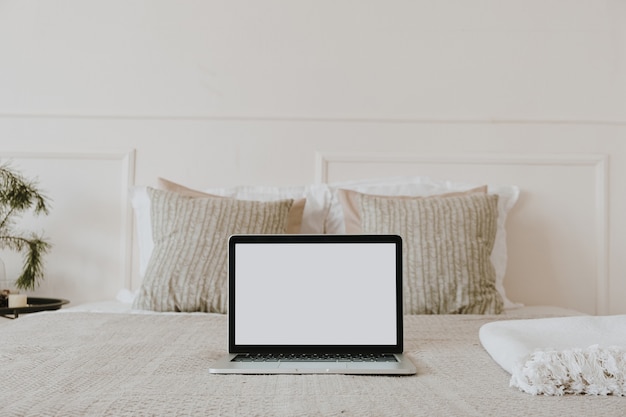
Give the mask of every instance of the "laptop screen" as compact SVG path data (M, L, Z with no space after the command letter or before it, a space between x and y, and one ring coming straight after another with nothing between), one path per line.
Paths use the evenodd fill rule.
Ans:
M273 347L326 347L334 351L338 347L401 347L401 244L398 236L278 235L260 236L232 236L230 242L230 264L230 309L229 326L231 351L236 352Z

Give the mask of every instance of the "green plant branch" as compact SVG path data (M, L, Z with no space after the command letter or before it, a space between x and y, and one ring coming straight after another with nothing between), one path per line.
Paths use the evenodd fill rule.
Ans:
M33 234L30 239L13 232L14 217L29 209L36 215L49 213L49 199L38 190L37 183L27 179L17 172L7 163L2 163L0 167L0 248L7 248L21 252L25 250L23 271L14 284L19 288L26 290L34 290L43 278L43 256L52 246L42 238Z
M4 230L5 227L9 224L9 220L13 214L15 210L14 208L11 208L6 214L0 223L0 230Z
M8 163L0 165L0 205L11 207L11 211L22 212L27 210L32 207L35 214L49 214L49 199L38 190L36 182L28 180L18 173L14 172Z
M30 239L19 236L0 236L0 242L4 243L6 247L18 251L26 250L24 257L23 269L22 273L17 279L15 283L17 288L25 290L34 290L43 278L43 256L52 246L40 237L34 236Z

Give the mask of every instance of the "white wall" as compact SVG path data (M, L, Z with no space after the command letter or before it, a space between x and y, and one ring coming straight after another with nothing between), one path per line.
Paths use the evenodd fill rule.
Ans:
M552 301L590 311L626 311L626 268L617 248L626 247L626 202L623 195L626 160L626 3L620 0L362 1L196 0L108 0L0 0L0 158L14 158L28 173L38 176L56 202L52 216L40 221L56 246L48 261L49 277L38 293L62 295L79 302L112 297L121 285L136 286L136 256L125 188L129 184L152 184L159 174L194 186L246 184L301 184L317 180L316 152L356 152L417 155L479 155L549 157L567 155L607 157L607 176L599 186L594 170L571 176L584 179L585 199L606 185L609 196L606 209L593 206L587 217L605 219L607 249L590 260L606 267L607 305L598 306L596 294L557 298L566 283L551 280L545 297L537 286L517 288L523 301ZM486 169L470 176L494 182ZM524 184L526 170L510 176ZM425 167L409 167L410 174L420 174ZM99 223L102 236L94 236L93 223ZM464 176L456 169L448 176Z
M5 115L235 118L338 119L585 121L623 122L626 114L625 5L622 0L390 0L313 0L108 0L3 0L0 4L0 46L2 65L0 112Z

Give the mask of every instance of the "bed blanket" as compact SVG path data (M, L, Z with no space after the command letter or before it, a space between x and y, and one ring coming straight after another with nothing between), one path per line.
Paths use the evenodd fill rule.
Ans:
M551 395L578 394L626 395L626 314L612 316L587 316L498 321L485 324L480 328L479 335L482 345L497 363L511 375L510 384L527 393Z
M331 375L215 375L208 372L209 364L226 352L226 317L212 314L163 314L159 315L51 312L27 315L0 323L0 368L3 376L0 386L0 416L108 416L167 415L232 416L257 415L280 416L524 416L585 415L623 416L626 405L623 397L566 396L562 397L530 396L508 386L508 374L491 359L479 343L478 330L486 322L507 318L507 316L407 316L405 320L405 350L418 369L417 375L403 377ZM520 312L518 318L529 318Z

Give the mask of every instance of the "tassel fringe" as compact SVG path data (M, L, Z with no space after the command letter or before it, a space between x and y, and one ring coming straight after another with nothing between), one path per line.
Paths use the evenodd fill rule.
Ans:
M519 388L523 392L535 395L554 395L558 396L568 394L607 395L626 396L626 348L617 346L603 348L598 345L593 345L585 349L553 350L536 351L517 364L513 369L510 386Z

